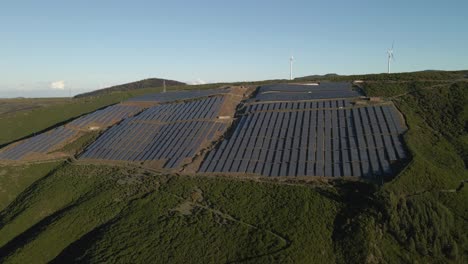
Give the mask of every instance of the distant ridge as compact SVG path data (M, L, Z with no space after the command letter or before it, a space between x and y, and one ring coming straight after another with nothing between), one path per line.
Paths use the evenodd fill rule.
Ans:
M162 87L164 82L167 87L172 86L186 85L186 83L170 80L155 78L146 79L134 82L113 86L106 88L93 91L76 95L74 98L81 98L86 97L97 96L114 92L119 91L129 91L141 89L158 87Z
M323 75L312 75L301 77L295 78L296 81L351 81L355 80L376 81L405 81L428 80L442 80L463 79L468 73L466 70L451 71L433 70L423 70L425 71L393 73L389 74L385 73L367 74L347 75L341 75L332 73Z

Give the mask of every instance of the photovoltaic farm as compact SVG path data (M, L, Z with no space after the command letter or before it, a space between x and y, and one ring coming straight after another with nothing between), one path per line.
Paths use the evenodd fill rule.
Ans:
M79 118L65 125L11 145L0 152L0 160L30 160L57 150L87 131L94 130L104 131L79 156L79 161L118 164L132 163L138 166L191 173L225 175L288 176L294 177L309 176L341 177L348 176L376 179L394 174L407 159L402 135L406 130L402 117L391 102L371 101L349 83L320 83L316 84L285 84L267 85L257 88L235 87L205 90L177 91L139 96L122 103L105 108Z

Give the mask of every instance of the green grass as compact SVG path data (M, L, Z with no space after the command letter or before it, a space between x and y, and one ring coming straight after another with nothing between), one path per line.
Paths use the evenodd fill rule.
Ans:
M17 199L15 203L0 215L0 255L7 255L4 261L14 263L47 262L55 259L59 262L99 262L106 261L123 263L140 262L206 262L213 263L245 260L251 262L278 262L289 263L334 262L332 234L336 212L340 209L340 203L323 195L316 189L306 186L292 186L268 183L242 182L234 180L194 177L153 175L142 171L118 169L106 167L74 165L66 167L43 179ZM190 214L182 214L174 210L187 201L193 205Z
M63 152L68 153L72 155L75 155L81 152L90 144L95 141L100 134L100 131L90 131L83 134L78 138L72 142L66 145L61 149L57 150L59 152Z
M8 117L15 114L15 113L29 111L33 109L37 109L39 108L46 107L58 104L68 103L71 100L68 98L62 98L22 98L0 99L0 119Z
M381 83L396 82L426 81L430 81L457 80L463 79L465 75L468 71L464 70L460 71L423 71L417 72L395 73L389 74L385 73L377 74L355 75L348 75L350 76L342 75L323 76L311 77L304 77L298 78L295 80L310 81L349 81L360 80L373 81Z
M0 166L0 211L4 209L9 204L21 193L28 187L37 180L43 177L51 171L59 166L62 162L50 162L48 163L36 164L32 165L16 166Z

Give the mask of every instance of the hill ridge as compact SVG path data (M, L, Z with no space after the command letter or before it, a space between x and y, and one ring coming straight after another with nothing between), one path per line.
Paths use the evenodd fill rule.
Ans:
M86 97L97 96L114 92L121 91L131 91L141 89L150 88L161 87L165 84L167 86L173 86L186 85L186 83L181 82L173 80L158 78L149 78L141 80L113 86L84 93L74 96L74 98L81 98Z

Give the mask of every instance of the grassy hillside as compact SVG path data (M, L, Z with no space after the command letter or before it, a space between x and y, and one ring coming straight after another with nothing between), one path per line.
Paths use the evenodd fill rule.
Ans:
M384 185L374 196L381 202L381 212L375 227L387 233L387 242L381 244L382 248L391 242L395 248L383 253L384 258L408 261L416 257L433 262L442 262L453 261L462 263L467 261L468 239L466 231L468 228L468 209L466 203L468 192L467 188L462 183L468 179L468 172L466 168L466 147L459 144L461 139L466 137L467 130L468 94L468 83L464 82L434 87L421 87L415 90L412 86L407 87L410 93L394 98L395 103L405 115L409 129L405 137L407 143L413 157L412 163L392 181ZM372 95L388 94L386 90L367 90Z
M29 186L37 180L43 177L56 168L59 167L62 162L58 161L32 165L18 166L0 166L0 211L4 209L10 203L21 193L26 190Z
M25 111L51 106L51 105L67 103L71 99L67 98L10 98L8 99L0 99L0 118L4 118L18 112Z
M418 72L396 73L387 74L387 73L376 74L356 75L337 75L333 74L321 76L306 76L297 78L294 80L311 81L319 81L323 80L334 81L346 81L363 80L368 81L389 82L393 82L422 81L451 80L449 81L463 79L468 73L465 69L464 71L422 71Z
M175 86L181 86L186 84L184 83L172 80L168 80L156 78L149 78L151 79L146 79L139 81L118 85L85 93L74 96L77 98L99 96L109 94L115 92L126 92L138 90L145 89L149 88L162 87L166 84L166 87Z
M61 264L63 260L79 262L117 261L121 263L151 261L166 262L228 262L246 260L266 262L277 261L294 263L298 261L315 262L319 261L334 262L332 234L334 227L334 218L342 205L332 197L337 195L334 190L323 190L305 186L291 186L279 184L246 182L224 179L206 179L202 177L192 177L156 175L144 171L106 167L70 165L36 182L35 186L22 194L0 215L0 255L5 255L5 262L46 262L54 259Z
M11 263L115 262L204 263L242 262L253 263L466 263L468 259L468 206L468 190L463 183L468 179L467 160L468 83L457 78L452 80L428 80L427 76L422 80L403 81L372 81L363 87L368 95L390 97L405 116L409 130L404 136L412 158L407 167L392 180L379 187L367 182L337 181L330 183L281 183L269 181L252 181L224 178L176 175L164 175L137 168L123 168L91 165L73 162L53 169L55 165L46 165L21 188L16 190L3 201L4 209L0 211L0 262ZM18 178L28 177L33 172L31 168L15 172ZM13 182L0 175L3 182Z

